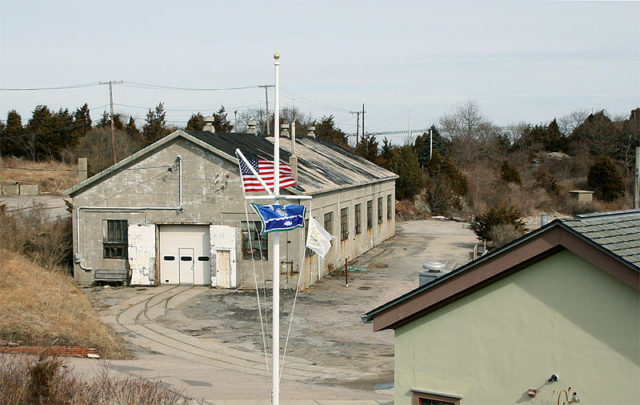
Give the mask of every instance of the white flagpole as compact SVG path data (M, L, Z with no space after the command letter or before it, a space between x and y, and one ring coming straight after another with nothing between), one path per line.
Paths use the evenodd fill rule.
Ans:
M273 232L273 239L272 260L273 264L273 283L272 287L273 291L272 338L272 405L279 405L279 378L280 374L279 357L280 352L279 343L279 288L280 281L279 258L279 232ZM279 122L279 54L274 53L275 79L274 134L274 204L278 204L279 192Z

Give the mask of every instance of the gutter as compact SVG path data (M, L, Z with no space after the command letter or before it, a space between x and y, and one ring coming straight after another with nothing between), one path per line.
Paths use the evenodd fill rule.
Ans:
M179 172L179 205L176 207L159 207L155 206L141 207L118 207L96 206L80 206L76 208L76 234L77 240L76 251L74 255L74 262L79 265L80 268L86 271L90 271L94 269L82 264L83 256L80 247L81 246L80 239L80 210L91 210L107 212L129 211L142 210L170 210L183 211L183 182L182 159L179 154L176 158L176 163L178 164Z

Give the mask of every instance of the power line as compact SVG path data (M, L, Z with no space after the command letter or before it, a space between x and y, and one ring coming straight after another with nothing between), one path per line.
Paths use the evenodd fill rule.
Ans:
M100 82L91 82L89 83L78 84L72 85L56 86L52 87L26 88L0 88L0 91L37 91L56 90L75 89L80 88L91 87L100 85Z
M234 87L218 88L206 88L186 87L172 86L152 84L136 82L124 82L124 86L136 88L148 89L171 90L198 91L223 91L236 90L255 89L260 87L259 85L245 86Z

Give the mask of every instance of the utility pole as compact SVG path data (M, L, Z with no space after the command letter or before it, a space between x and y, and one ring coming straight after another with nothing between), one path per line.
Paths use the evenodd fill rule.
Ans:
M113 160L114 164L117 163L116 151L115 146L115 137L114 114L113 99L112 84L122 84L124 83L121 79L120 81L116 81L100 82L100 84L108 84L109 86L110 103L111 131L111 138L112 148Z
M364 141L365 133L365 109L364 104L363 102L362 109L362 138Z
M265 90L265 95L266 115L266 127L267 135L270 135L270 119L268 105L268 89L269 87L273 87L276 85L259 85L258 87L264 88ZM279 124L274 122L274 126L279 126L277 125Z
M640 146L636 146L635 151L635 163L634 186L634 209L639 209L640 207L640 150Z
M432 158L433 140L433 137L432 128L429 129L430 141L430 161Z
M360 111L353 111L349 112L352 114L356 114L357 118L356 125L357 123L356 130L356 148L358 145L358 139L360 131L359 132L360 122Z
M409 110L409 117L408 128L409 142L413 143L412 134L411 110Z
M235 110L234 111L234 132L237 132L237 111L238 113L237 109Z

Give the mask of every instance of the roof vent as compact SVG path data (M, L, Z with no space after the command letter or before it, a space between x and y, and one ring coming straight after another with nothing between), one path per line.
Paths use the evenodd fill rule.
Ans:
M284 124L280 124L280 135L284 137L289 137L289 124L283 123Z
M309 128L308 126L308 131L307 136L315 138L315 133L316 127L314 126L310 126Z
M257 128L256 130L257 125L257 121L253 120L249 120L247 124L248 126L247 133L252 134L256 134L257 132Z
M214 118L213 116L208 116L203 118L204 124L203 131L214 133L215 133L215 129L213 124L215 119Z

